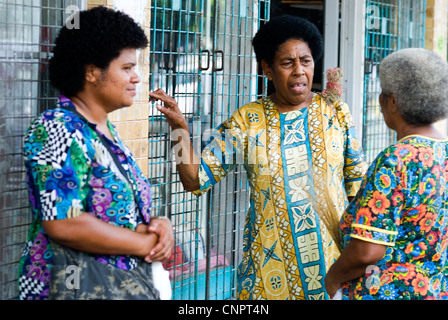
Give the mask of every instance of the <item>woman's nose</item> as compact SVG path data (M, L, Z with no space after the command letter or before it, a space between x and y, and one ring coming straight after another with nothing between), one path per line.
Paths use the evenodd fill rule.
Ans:
M139 83L141 80L140 76L139 75L139 74L134 71L134 75L132 76L131 81L133 83Z
M300 76L304 74L305 74L303 66L302 67L301 63L296 63L295 62L293 71L294 75L296 75Z

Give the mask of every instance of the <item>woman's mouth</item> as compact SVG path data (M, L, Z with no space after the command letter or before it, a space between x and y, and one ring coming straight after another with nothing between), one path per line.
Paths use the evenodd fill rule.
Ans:
M290 85L291 90L297 93L302 93L306 90L307 86L305 83L296 83L291 86Z

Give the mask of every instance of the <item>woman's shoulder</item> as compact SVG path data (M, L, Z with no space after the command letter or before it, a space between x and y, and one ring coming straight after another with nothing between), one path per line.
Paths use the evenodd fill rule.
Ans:
M264 108L265 110L266 99L264 98L260 98L260 99L252 101L238 108L236 111L237 112L241 114L245 114L251 111L256 111L263 112Z
M313 101L319 105L324 106L331 109L337 114L341 114L350 113L349 108L347 104L343 99L326 96L322 93L320 92L315 92L314 94Z
M411 141L407 140L401 140L397 141L384 149L377 155L372 164L373 167L403 168L405 167L405 163L412 158L412 161L417 156L415 147Z
M82 130L88 125L83 121L74 113L68 109L62 107L58 104L52 108L46 110L36 117L32 122L28 130L28 131L32 131L36 129L36 127L42 127L49 134L58 134L56 127L65 132L73 132L77 130Z
M24 140L25 155L32 158L36 156L48 158L53 158L60 154L61 158L72 146L74 141L84 152L88 149L86 146L87 136L91 134L87 124L83 121L75 114L66 109L56 105L55 107L44 111L33 120L25 133Z
M43 112L37 116L32 120L30 125L27 130L25 137L25 142L30 139L34 136L39 136L43 140L53 135L63 134L67 131L66 126L64 120L64 114L57 107L52 109L48 109Z
M236 124L240 127L249 127L260 124L264 121L265 115L265 106L264 99L260 99L253 101L242 106L235 110L229 119L224 122L228 125L231 123Z

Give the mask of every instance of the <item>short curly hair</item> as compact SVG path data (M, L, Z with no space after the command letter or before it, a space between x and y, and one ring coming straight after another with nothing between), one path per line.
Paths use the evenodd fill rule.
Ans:
M272 65L276 53L280 45L291 39L296 39L301 40L307 43L311 51L314 60L317 61L321 58L323 51L323 45L322 36L317 27L312 23L306 19L290 15L283 15L275 17L261 27L253 38L252 43L258 64L264 59L269 65Z
M379 72L382 90L385 95L393 94L397 101L397 105L399 112L402 117L408 124L421 125L425 125L434 123L448 116L448 64L436 53L426 49L420 48L410 48L397 51L386 57L381 63Z
M63 94L69 97L75 95L84 88L85 80L85 66L92 64L106 71L112 60L118 57L123 49L140 49L145 48L148 44L148 40L142 28L130 17L122 12L99 6L89 10L78 12L79 16L79 28L68 29L67 26L62 27L56 39L52 57L49 62L49 77L52 85Z

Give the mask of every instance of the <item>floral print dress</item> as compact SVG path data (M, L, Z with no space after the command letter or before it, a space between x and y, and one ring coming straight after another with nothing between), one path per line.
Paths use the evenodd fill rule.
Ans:
M448 277L447 250L448 240L446 183L448 178L447 150L448 140L436 140L414 135L406 137L384 150L371 165L357 195L345 212L341 220L343 247L353 238L387 246L385 256L374 266L368 267L364 276L343 286L344 299L380 300L423 299L448 299Z
M139 223L149 223L151 202L150 185L138 166L128 148L124 145L111 123L108 124L115 141L110 141L104 136L111 149L117 156L129 179L123 176L98 136L103 134L97 131L94 124L89 123L78 115L74 106L70 100L62 96L54 109L47 110L32 123L25 136L24 143L24 152L31 211L33 218L19 267L19 299L47 299L49 294L50 270L52 263L53 252L49 239L42 226L42 221L72 218L87 212L105 222L134 231ZM94 255L96 260L129 271L138 265L136 258L131 256L109 255Z

